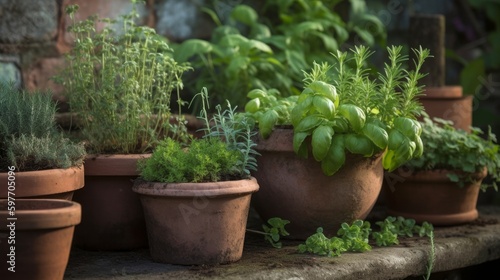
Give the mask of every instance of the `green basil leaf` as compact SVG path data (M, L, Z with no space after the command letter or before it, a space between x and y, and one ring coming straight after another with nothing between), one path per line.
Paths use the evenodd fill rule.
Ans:
M333 85L320 81L314 81L307 86L315 92L330 99L332 102L337 103L338 101L338 97L336 89Z
M372 141L375 145L381 149L385 149L387 147L388 143L388 138L389 138L388 134L384 129L380 127L370 123L366 123L362 130L363 134Z
M404 135L398 130L397 129L393 129L389 131L388 138L388 149L391 150L396 150L405 140L406 142L408 138Z
M348 120L354 130L357 132L361 131L361 130L364 125L366 120L366 116L362 109L354 105L350 104L343 104L339 106L339 113Z
M309 136L309 133L303 132L295 132L293 138L293 145L294 151L299 157L306 158L308 157L307 147L306 142L303 141Z
M292 109L291 116L291 121L293 126L296 127L302 119L304 115L305 115L309 112L311 107L312 107L314 96L308 96L307 98L301 101L298 101L294 108Z
M373 155L375 150L374 148L374 144L368 138L363 135L357 134L347 134L345 137L345 146L347 150L354 154L360 154L366 157L372 156Z
M305 132L313 130L315 128L320 125L324 120L324 118L323 118L318 115L309 115L302 119L297 126L294 127L294 131L297 132Z
M322 115L326 118L329 119L334 115L335 110L335 106L333 102L329 99L328 98L323 96L317 95L318 96L314 96L313 101L314 108Z
M394 120L394 127L398 130L404 135L412 140L413 140L421 134L422 128L419 122L415 120L409 118L403 117L399 117Z
M264 91L260 89L254 89L249 92L248 91L247 97L251 99L258 98L265 98L268 94Z
M258 98L253 98L255 99L251 99L245 106L245 112L254 113L259 110L260 106L260 99Z
M271 133L273 128L277 121L279 116L277 112L273 110L270 110L266 112L259 118L259 130L263 138L268 138Z
M335 134L332 138L332 142L329 150L327 156L323 159L321 163L322 169L325 175L330 176L334 174L344 165L345 161L345 156L344 137L343 135Z
M325 126L323 125L318 127L313 131L311 145L312 143L312 151L314 158L318 161L322 161L327 155L329 149L331 145L332 137L334 134L334 129L329 126Z
M339 118L335 118L331 123L331 127L332 126L335 132L340 133L344 133L348 131L349 129L349 125L346 119L342 117L337 117Z

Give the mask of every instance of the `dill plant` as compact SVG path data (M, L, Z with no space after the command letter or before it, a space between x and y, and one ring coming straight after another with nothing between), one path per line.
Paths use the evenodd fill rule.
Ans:
M190 68L185 64L178 64L172 57L172 50L164 38L157 34L153 28L136 25L135 20L138 16L135 5L131 13L121 16L119 21L106 18L100 20L95 16L78 22L73 18L78 9L78 5L69 5L65 11L73 21L69 29L74 38L74 46L66 58L68 65L56 79L65 86L71 108L76 114L89 150L93 153L147 153L166 135L181 138L178 134L184 130L173 126L170 121L171 115L171 93L176 91L179 104L179 116L181 105L180 90L182 86L182 74ZM98 22L104 24L104 28L98 32L95 27ZM118 22L122 25L119 31L114 30ZM181 127L184 121L177 122Z

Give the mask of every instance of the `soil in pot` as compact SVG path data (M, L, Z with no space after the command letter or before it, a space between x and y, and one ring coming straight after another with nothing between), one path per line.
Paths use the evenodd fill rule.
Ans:
M0 227L0 239L1 263L0 279L25 280L29 279L44 280L62 280L68 261L73 237L74 227L80 222L81 214L80 204L71 201L54 199L15 199L15 209L14 216L8 210L9 202L3 198L0 202L0 220L8 225Z

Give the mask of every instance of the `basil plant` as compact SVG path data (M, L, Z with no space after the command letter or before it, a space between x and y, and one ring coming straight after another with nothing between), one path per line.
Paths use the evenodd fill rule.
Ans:
M267 139L275 125L292 124L294 131L293 145L295 153L302 157L308 157L310 152L316 161L320 162L325 175L334 175L345 163L346 153L358 154L368 157L381 155L383 167L391 172L409 160L422 155L423 145L420 136L423 128L416 119L424 110L417 98L421 95L423 87L417 83L425 75L418 72L430 52L426 49L413 49L415 56L413 71L403 67L403 63L409 59L408 55L402 54L402 46L392 46L387 49L389 62L385 63L383 71L375 73L366 67L368 57L374 53L366 47L360 46L348 52L339 51L334 55L335 63L315 63L310 72L305 72L304 89L299 95L282 98L276 90L255 89L248 93L249 100L245 108L246 113L253 117L257 123L262 137Z

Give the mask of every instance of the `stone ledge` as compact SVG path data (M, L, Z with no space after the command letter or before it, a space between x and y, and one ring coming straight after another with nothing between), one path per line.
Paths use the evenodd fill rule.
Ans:
M373 247L372 251L361 253L345 253L340 257L329 258L297 253L297 246L300 242L285 240L283 249L274 249L259 236L248 232L241 261L232 264L212 266L183 266L163 264L152 262L147 249L129 252L90 252L73 248L64 279L103 279L107 278L124 280L137 279L195 279L365 279L402 279L414 277L421 279L426 272L430 243L428 238L400 238L399 246L385 247ZM452 271L500 259L500 206L481 206L479 220L470 224L451 227L440 227L435 229L436 260L434 266L433 273L439 272Z

